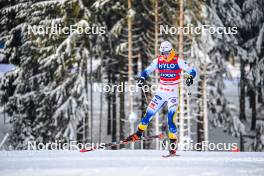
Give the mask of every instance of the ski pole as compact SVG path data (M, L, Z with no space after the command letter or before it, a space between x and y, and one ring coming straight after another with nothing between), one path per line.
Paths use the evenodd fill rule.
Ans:
M142 85L141 89L144 95L145 100L148 106L149 103L147 99L146 92L145 92L143 87L145 86L143 86ZM144 85L144 83L142 84ZM137 78L138 80L138 77Z
M188 95L191 95L190 89L189 85L188 87L187 85Z
M148 102L146 94L142 86L141 90L142 89L144 95L147 105L150 103Z

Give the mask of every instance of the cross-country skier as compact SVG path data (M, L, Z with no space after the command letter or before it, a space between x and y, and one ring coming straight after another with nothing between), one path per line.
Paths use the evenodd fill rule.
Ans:
M142 87L146 79L153 71L157 69L160 74L160 82L156 93L150 102L147 109L145 114L138 126L137 132L129 136L125 141L134 141L139 140L143 137L143 133L147 128L152 118L161 108L165 102L167 102L168 108L167 120L169 128L168 136L170 140L170 155L176 155L176 146L177 136L176 138L177 129L173 118L178 106L178 84L180 80L181 69L185 71L189 74L186 80L186 85L189 86L193 83L193 79L196 75L195 69L190 67L185 63L183 59L180 58L176 55L171 43L167 41L161 43L159 51L160 51L160 56L153 61L144 71L140 73L140 78L138 81L138 86Z

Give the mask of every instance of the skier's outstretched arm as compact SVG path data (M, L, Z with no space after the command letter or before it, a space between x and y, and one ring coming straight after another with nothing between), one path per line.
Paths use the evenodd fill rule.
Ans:
M183 59L179 59L178 62L179 67L183 70L185 71L194 78L196 76L197 72L195 69L187 65L187 64Z
M157 69L158 59L154 59L156 60L153 60L151 64L142 71L139 75L140 79L139 77L138 84L138 86L141 87L143 86L145 79L147 79L148 76L156 69Z
M147 79L148 76L156 69L157 69L158 59L156 59L152 61L152 63L141 72L140 75L141 78Z

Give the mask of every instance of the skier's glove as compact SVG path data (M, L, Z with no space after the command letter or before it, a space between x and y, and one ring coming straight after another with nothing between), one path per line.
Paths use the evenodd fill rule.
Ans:
M143 77L140 77L137 82L137 86L141 88L142 87L143 87L145 80Z
M193 84L193 76L190 75L186 80L186 85L189 86Z

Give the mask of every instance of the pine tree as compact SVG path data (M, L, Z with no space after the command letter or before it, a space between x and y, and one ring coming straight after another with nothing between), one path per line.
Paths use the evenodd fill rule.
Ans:
M264 23L264 15L263 11L264 9L264 5L263 1L249 1L245 0L242 4L240 4L243 14L243 24L241 27L241 31L240 35L242 38L241 43L243 43L242 47L247 51L247 58L243 58L243 62L247 65L249 65L250 69L244 76L245 85L246 89L246 95L249 96L249 103L251 110L251 116L250 120L251 122L250 129L247 130L249 135L247 136L254 139L250 144L256 147L251 148L250 146L249 150L263 151L263 141L259 140L261 135L263 135L263 131L262 129L263 123L263 119L257 119L258 114L261 114L261 111L256 111L263 106L263 102L257 102L257 96L262 97L262 93L258 87L263 85L263 58L264 54L262 49L264 44L263 45ZM242 72L241 74L241 82L242 80Z
M39 2L33 2L25 9L22 8L26 13L22 24L19 28L25 36L22 36L22 44L21 49L23 52L20 57L20 61L18 75L15 81L16 85L16 89L13 94L8 97L7 108L10 116L14 117L11 139L11 144L16 148L25 148L29 139L38 142L49 142L58 139L72 140L77 138L76 130L78 125L86 115L88 109L87 84L86 80L87 74L87 61L89 57L89 44L85 42L90 39L76 31L69 35L65 35L60 33L52 34L51 33L45 34L30 32L27 31L28 27L35 25L44 27L59 24L63 27L74 25L84 28L89 26L89 11L83 6L82 1L65 1L61 2L53 1L43 1ZM24 11L19 10L15 13L20 14Z
M263 46L262 38L263 34L263 1L237 1L232 1L227 2L223 1L212 1L210 4L214 12L218 17L218 20L225 26L236 26L238 30L238 34L230 36L232 37L230 41L234 42L228 42L228 45L223 45L222 47L225 48L228 46L233 52L227 54L236 56L238 58L237 61L240 62L240 93L239 102L240 106L239 119L234 118L222 118L220 122L226 122L225 124L226 130L236 135L240 135L240 146L242 151L246 150L245 145L246 138L254 138L255 134L257 110L257 92L260 92L259 97L262 97L260 89L257 89L257 85L261 85L263 71L261 66L263 58L263 54L260 50ZM250 97L251 117L251 131L246 128L249 118L250 117L246 117L246 98L248 96ZM245 68L249 66L250 70L248 72Z
M223 93L224 87L224 79L228 78L228 74L224 75L223 73L228 73L226 61L227 62L229 55L235 54L234 43L237 42L235 37L231 35L223 33L222 35L216 33L214 34L209 34L204 31L199 35L194 35L191 40L192 56L191 60L193 60L198 69L197 88L197 93L195 93L195 98L192 98L192 104L193 113L197 118L197 141L201 142L205 140L208 141L208 130L209 120L215 127L220 126L226 128L234 129L234 123L237 120L232 111L231 105L227 100ZM224 20L221 20L217 11L221 6L216 6L215 1L208 1L207 3L201 2L197 5L193 4L195 8L190 12L188 12L193 23L201 28L205 25L216 27L228 27ZM234 11L227 11L228 15Z

